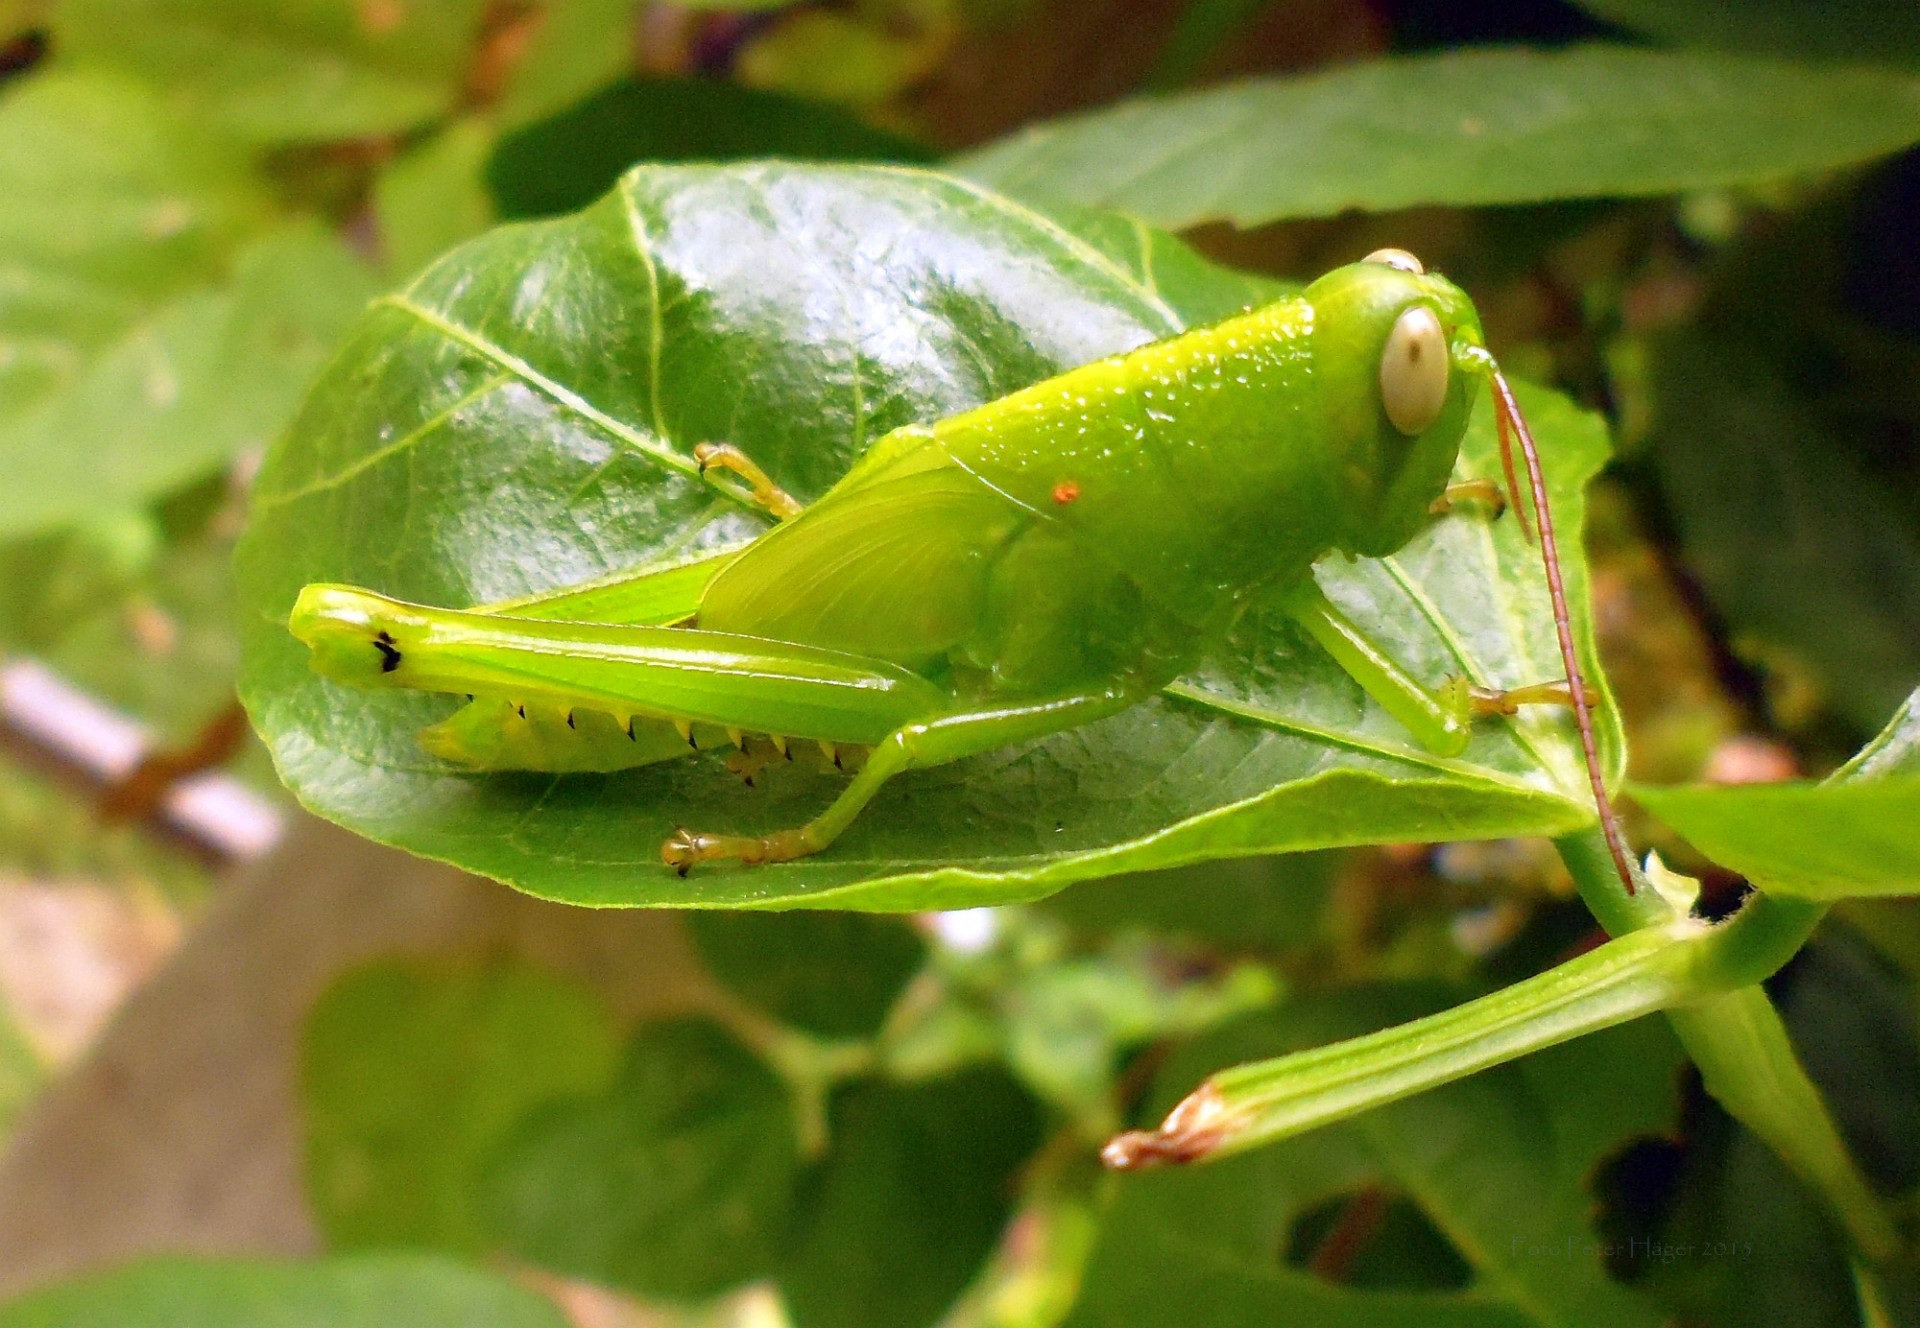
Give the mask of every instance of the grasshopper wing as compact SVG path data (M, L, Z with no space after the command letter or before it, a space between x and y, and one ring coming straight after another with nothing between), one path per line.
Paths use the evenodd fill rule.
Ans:
M836 491L755 543L709 583L697 617L701 628L822 646L916 667L933 662L977 631L984 607L989 576L998 553L1035 518L928 448Z

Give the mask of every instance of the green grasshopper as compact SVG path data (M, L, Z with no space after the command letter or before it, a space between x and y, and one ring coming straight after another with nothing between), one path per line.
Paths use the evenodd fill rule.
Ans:
M683 876L698 863L786 861L826 849L891 777L1084 724L1142 702L1189 669L1255 596L1278 596L1290 615L1426 748L1445 755L1464 748L1473 718L1540 702L1572 707L1596 805L1623 882L1633 878L1601 775L1588 699L1575 653L1537 451L1464 292L1402 251L1384 250L1323 276L1300 295L1074 369L963 413L886 434L817 502L803 508L730 443L698 448L702 472L778 520L745 548L521 601L459 612L405 604L356 587L307 585L289 620L319 673L346 684L466 694L468 705L418 736L430 753L474 770L613 771L730 743L744 775L808 740L837 764L864 748L864 760L843 792L810 823L758 837L678 828L660 852ZM1526 531L1512 455L1516 439L1525 462L1566 678L1503 692L1413 679L1320 592L1312 567L1329 552L1385 557L1461 498L1513 509ZM1491 387L1506 480L1449 483L1478 382Z

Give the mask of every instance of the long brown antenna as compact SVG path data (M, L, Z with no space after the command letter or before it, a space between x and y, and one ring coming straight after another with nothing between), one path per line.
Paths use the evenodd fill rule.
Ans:
M1495 414L1497 436L1501 463L1507 488L1510 506L1525 542L1533 543L1532 531L1523 505L1514 467L1510 420L1506 410L1497 406Z
M1504 376L1495 367L1489 375L1495 401L1497 429L1510 487L1514 479L1508 442L1509 434L1518 440L1527 475L1549 589L1559 647L1565 668L1588 776L1602 828L1613 861L1629 896L1636 891L1629 853L1620 830L1617 816L1607 793L1595 738L1588 694L1576 654L1542 469L1535 443Z

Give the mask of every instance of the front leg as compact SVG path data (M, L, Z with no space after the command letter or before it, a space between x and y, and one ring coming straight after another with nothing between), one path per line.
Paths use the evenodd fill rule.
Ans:
M1486 479L1469 479L1448 484L1441 496L1430 503L1429 512L1436 516L1446 515L1463 502L1486 505L1492 519L1497 519L1507 511L1508 502L1505 492L1497 481Z
M1330 601L1311 576L1285 600L1286 612L1322 646L1361 687L1411 732L1422 746L1440 756L1457 756L1467 745L1473 718L1514 714L1521 704L1572 705L1571 691L1565 680L1503 690L1477 687L1462 677L1451 678L1434 688L1415 678Z

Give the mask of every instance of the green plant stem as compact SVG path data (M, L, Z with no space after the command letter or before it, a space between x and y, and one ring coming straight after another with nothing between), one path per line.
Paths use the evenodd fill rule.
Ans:
M1812 919L1797 911L1749 910L1727 924L1710 924L1673 909L1649 886L1612 911L1636 923L1626 934L1541 974L1446 1011L1367 1035L1271 1060L1221 1070L1183 1100L1156 1131L1125 1134L1108 1144L1107 1162L1122 1167L1222 1156L1331 1122L1581 1035L1616 1025L1651 1012L1750 1000L1741 994L1798 948ZM1762 1054L1772 1066L1764 1091L1777 1099L1783 1079L1763 1021L1748 1014L1739 1020L1742 1055ZM1832 1154L1808 1145L1813 1133L1796 1134L1797 1154L1817 1177L1833 1180ZM1733 1014L1707 1015L1708 1027L1729 1022L1729 1032L1703 1054L1717 1066L1727 1058L1715 1053L1732 1046ZM1623 901L1603 841L1597 851L1606 877ZM1761 1091L1758 1078L1749 1086L1736 1067L1715 1075L1734 1074L1737 1088ZM1803 1094L1791 1119L1806 1114Z
M1120 1135L1104 1151L1109 1166L1132 1167L1224 1156L1349 1116L1560 1042L1656 1011L1665 1011L1715 1099L1764 1140L1830 1203L1860 1252L1877 1261L1895 1252L1893 1223L1866 1185L1760 983L1796 954L1826 911L1822 904L1755 894L1732 920L1714 925L1692 918L1641 876L1633 895L1622 889L1604 840L1597 830L1556 841L1582 895L1614 940L1549 971L1449 1010L1369 1035L1216 1073L1179 1104L1158 1129Z
M1702 950L1696 975L1704 989L1722 994L1669 1009L1668 1017L1710 1094L1729 1112L1768 1144L1788 1166L1828 1202L1858 1249L1872 1260L1886 1259L1898 1245L1893 1223L1861 1175L1823 1101L1793 1049L1782 1020L1760 982L1783 966L1804 944L1827 910L1823 903L1755 893L1732 920L1714 931L1715 944ZM1604 841L1596 830L1555 841L1584 901L1610 935L1624 937L1670 923L1677 911L1643 880L1632 897L1621 889Z
M1216 1122L1227 1130L1214 1150L1224 1155L1354 1114L1586 1033L1669 1007L1693 992L1692 949L1710 928L1681 918L1662 931L1651 928L1606 945L1537 976L1425 1018L1279 1059L1235 1067L1213 1075L1201 1091L1211 1091L1220 1106Z

